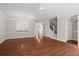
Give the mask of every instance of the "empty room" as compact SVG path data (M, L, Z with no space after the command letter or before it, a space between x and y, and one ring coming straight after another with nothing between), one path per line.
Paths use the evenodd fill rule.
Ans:
M78 28L79 30L79 3L0 3L0 56L79 56L79 37L78 37L79 32Z

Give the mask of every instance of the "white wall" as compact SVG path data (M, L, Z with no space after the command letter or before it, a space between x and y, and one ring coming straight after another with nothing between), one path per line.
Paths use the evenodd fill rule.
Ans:
M34 37L35 35L35 25L34 27L35 23L39 22L43 23L44 27L44 36L50 37L51 38L56 39L57 37L56 38L57 35L52 32L49 27L49 20L47 21L39 21L35 22L31 20L32 21L26 20L30 22L29 25L29 32L17 32L16 29L16 22L20 21L20 19L12 18L8 18L7 20L7 24L6 25L7 31L6 35L7 37L5 38L9 39L16 38L29 37Z
M71 40L72 38L72 27L71 16L70 15L66 15L64 16L60 15L59 17L58 15L58 24L57 22L58 27L57 25L58 29L56 30L58 30L57 39L58 40L65 42L68 40Z
M78 15L75 15L71 17L72 23L72 40L74 40L78 41L77 36L78 32L77 28L78 30L78 20L77 22L78 18Z
M67 16L65 17L66 21L65 20L66 25L65 23L66 27L65 25L65 32L66 30L65 35L66 33L65 37L66 41L71 40L78 40L77 37L77 31L78 33L77 28L78 28L77 25L78 25L77 22L74 26L73 22L76 20L78 20L77 17L78 19L77 15L72 15L74 16ZM75 29L75 34L74 32Z
M6 18L3 12L0 10L0 43L1 43L5 40L6 34L6 22L5 18Z
M69 32L71 30L71 29L69 30L69 28L70 28L69 23L70 24L69 22L68 24L69 20L65 18L67 17L65 16L60 15L60 17L58 14L57 19L57 34L58 35L54 34L55 33L51 31L49 25L49 20L43 22L44 24L44 36L46 36L51 38L56 39L60 41L66 42L67 38L71 38L68 36L72 36L71 35ZM68 29L69 31L68 32L67 31ZM68 27L66 26L69 26L69 27ZM67 35L68 37L66 37Z
M67 36L66 38L67 33L66 28L67 24L66 21L66 17L61 15L59 16L58 14L57 19L57 34L53 34L55 33L51 31L49 27L49 20L44 22L45 29L44 27L45 30L44 33L45 36L55 39L56 39L60 41L66 42Z
M44 36L51 37L49 38L57 39L57 35L55 34L54 33L50 28L49 21L50 20L44 22Z
M71 16L65 16L65 40L68 41L66 40L71 40L72 38L72 27Z
M79 44L79 15L78 17L78 46Z
M57 25L57 40L61 41L65 41L63 42L67 41L65 39L65 17L63 16L58 16Z
M20 32L16 31L16 22L21 21L23 19L19 20L21 19L11 18L9 19L8 17L7 22L7 32L6 36L7 34L7 39L16 38L31 37L35 36L34 35L34 22L32 20L30 21L26 19L27 23L28 21L28 27L29 25L28 30L28 32Z

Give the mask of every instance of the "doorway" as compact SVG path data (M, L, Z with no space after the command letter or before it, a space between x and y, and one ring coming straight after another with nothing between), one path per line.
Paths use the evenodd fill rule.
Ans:
M78 17L79 16L75 15L71 17L71 32L72 36L71 34L71 39L70 39L66 42L78 45Z

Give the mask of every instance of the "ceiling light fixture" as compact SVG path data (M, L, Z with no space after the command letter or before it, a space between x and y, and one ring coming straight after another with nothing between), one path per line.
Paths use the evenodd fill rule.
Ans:
M37 3L37 5L40 10L44 9L44 8L41 3Z
M40 10L45 9L42 7L40 7Z

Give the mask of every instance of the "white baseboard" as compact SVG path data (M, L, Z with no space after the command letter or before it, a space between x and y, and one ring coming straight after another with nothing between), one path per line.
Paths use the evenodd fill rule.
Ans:
M52 38L50 39L55 39L59 41L66 42L66 40L64 39L58 39L57 37L53 37L45 35L46 36Z
M6 39L10 39L17 38L21 38L30 37L34 37L34 35L30 35L29 33L19 32L10 32L6 34Z
M44 36L49 37L52 39L58 39L56 37L52 37L47 35Z
M2 40L0 42L1 45L6 39Z
M6 39L6 34L1 34L0 37L0 44L4 42Z
M67 42L65 40L57 39L58 41Z

